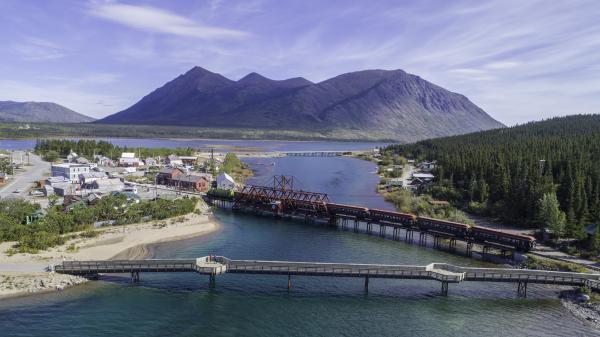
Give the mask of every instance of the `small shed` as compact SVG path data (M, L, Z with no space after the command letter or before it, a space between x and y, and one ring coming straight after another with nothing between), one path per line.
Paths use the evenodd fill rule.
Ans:
M226 173L222 173L217 176L217 188L223 190L231 190L235 189L235 181L231 176Z

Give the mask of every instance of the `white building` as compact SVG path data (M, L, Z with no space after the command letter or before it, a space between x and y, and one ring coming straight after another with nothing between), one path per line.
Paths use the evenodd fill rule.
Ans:
M413 179L419 179L419 180L427 182L433 180L435 176L429 173L415 173L412 175Z
M136 167L140 165L140 159L135 157L135 153L131 153L123 152L119 160L119 166L130 167Z
M80 183L79 174L89 173L90 169L89 165L68 163L62 163L64 164L51 165L51 176L56 177L61 177L61 176L66 178L70 181L74 183Z
M222 173L217 176L217 188L223 190L231 190L235 189L235 182L233 178L229 175L226 173Z
M170 155L166 158L165 162L172 167L183 166L183 162L179 156L173 154L171 155Z

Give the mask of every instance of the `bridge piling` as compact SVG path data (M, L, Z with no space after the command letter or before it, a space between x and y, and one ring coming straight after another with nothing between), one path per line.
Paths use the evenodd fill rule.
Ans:
M292 285L291 280L291 274L288 274L288 282L287 287L288 291L291 290Z
M131 282L132 284L137 283L139 283L140 279L139 274L139 272L131 272Z
M364 286L364 290L367 294L368 293L369 285L369 278L368 274L365 278Z
M518 284L517 290L520 297L526 298L527 296L527 284L529 284L525 281L519 281Z
M442 296L448 296L448 282L446 281L442 281L441 288L441 292Z
M359 230L359 226L360 222L359 221L355 219L354 222L354 232L358 232Z

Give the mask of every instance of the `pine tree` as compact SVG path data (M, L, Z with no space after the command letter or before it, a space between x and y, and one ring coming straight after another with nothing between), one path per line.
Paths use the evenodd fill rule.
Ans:
M538 203L538 220L543 228L549 229L553 234L556 239L560 238L564 235L566 218L565 213L560 210L559 204L555 193L545 193Z

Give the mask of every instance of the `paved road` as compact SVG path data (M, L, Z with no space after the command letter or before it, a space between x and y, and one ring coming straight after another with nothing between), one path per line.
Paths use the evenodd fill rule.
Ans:
M45 177L45 176L50 170L50 164L42 160L39 156L30 153L29 161L32 166L23 166L24 170L20 172L16 172L15 176L5 185L0 188L0 199L11 197L16 197L18 196L23 197L27 195L30 188L37 181ZM20 158L20 154L18 151L13 154L13 158ZM24 153L23 156L24 163L28 162ZM16 190L20 190L20 193L12 193Z

